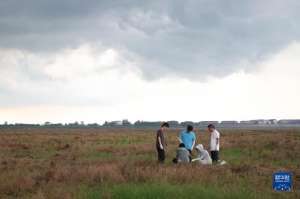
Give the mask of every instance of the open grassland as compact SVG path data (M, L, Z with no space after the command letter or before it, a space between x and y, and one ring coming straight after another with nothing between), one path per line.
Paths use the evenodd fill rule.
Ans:
M223 166L201 166L196 164L186 165L174 165L170 162L175 155L175 149L178 144L176 137L180 130L170 130L167 134L168 147L167 156L167 161L165 165L158 165L156 161L156 152L154 147L155 139L155 131L151 130L116 129L0 129L0 198L27 198L40 199L47 198L60 199L76 198L80 199L117 198L139 199L144 198L208 198L212 199L217 198L239 199L256 198L300 198L300 129L262 130L221 130L221 159L225 160L230 164ZM294 175L294 191L290 193L277 193L272 191L272 173L276 171L292 171ZM203 143L207 149L210 135L202 130L197 130L198 143Z

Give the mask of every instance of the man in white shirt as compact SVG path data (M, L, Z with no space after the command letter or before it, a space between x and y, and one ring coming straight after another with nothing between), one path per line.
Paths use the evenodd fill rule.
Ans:
M218 132L213 124L209 124L208 126L208 130L211 134L210 144L210 148L211 156L213 163L217 163L219 159L219 147L220 137L220 133Z

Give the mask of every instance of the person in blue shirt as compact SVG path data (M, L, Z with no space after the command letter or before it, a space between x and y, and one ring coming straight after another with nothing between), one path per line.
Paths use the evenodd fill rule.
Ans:
M192 125L188 125L186 130L182 132L181 133L179 138L180 142L184 144L186 149L188 149L190 152L191 153L195 145L196 141L196 137L194 132L193 131L193 127Z

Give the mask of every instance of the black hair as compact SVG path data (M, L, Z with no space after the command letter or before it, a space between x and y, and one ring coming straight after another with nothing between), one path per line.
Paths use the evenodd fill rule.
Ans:
M185 144L184 143L180 143L179 146L181 148L185 148Z
M189 132L193 131L193 126L191 125L187 125L187 131Z
M208 127L209 128L215 129L215 126L213 124L209 124Z
M163 122L161 125L161 127L164 127L169 128L169 123L167 122Z

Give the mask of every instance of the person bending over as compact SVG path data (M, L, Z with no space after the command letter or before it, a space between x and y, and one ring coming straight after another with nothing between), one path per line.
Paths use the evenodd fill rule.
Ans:
M212 160L207 150L205 150L202 144L198 144L195 148L197 152L197 158L192 160L195 161L199 162L199 163L204 165L208 165L212 164Z
M184 144L182 143L180 143L179 146L176 151L176 158L173 159L173 162L176 163L189 163L191 159L190 154L190 152L186 149Z

